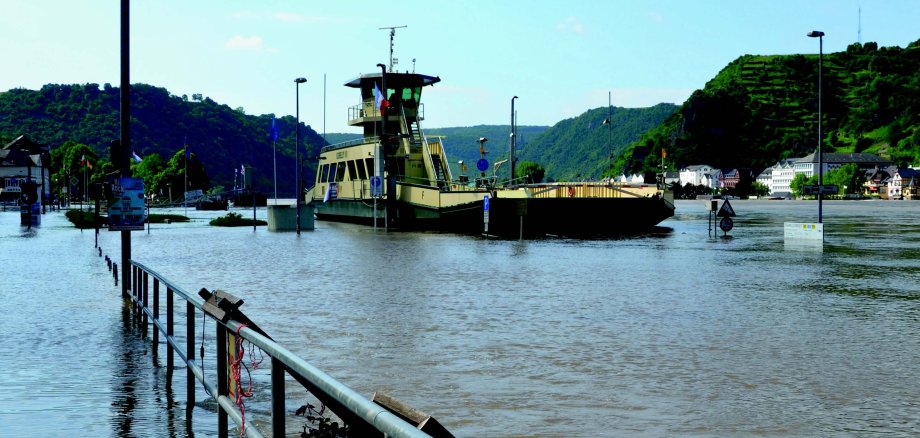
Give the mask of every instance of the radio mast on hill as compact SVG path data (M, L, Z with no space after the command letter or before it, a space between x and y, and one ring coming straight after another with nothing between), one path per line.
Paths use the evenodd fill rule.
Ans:
M402 26L384 27L378 28L381 30L388 29L390 32L390 39L389 62L389 71L393 72L394 66L398 63L398 59L393 57L394 45L395 30L401 28L407 28L407 24Z
M859 7L858 10L858 40L857 42L861 44L862 43L861 32L861 7Z

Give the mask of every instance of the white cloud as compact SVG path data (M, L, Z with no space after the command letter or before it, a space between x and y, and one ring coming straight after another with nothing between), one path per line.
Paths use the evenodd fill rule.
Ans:
M237 35L229 39L224 45L225 49L230 50L257 51L261 51L265 49L263 39L258 36L252 36L248 37Z
M584 26L579 20L574 17L570 16L556 26L557 30L562 31L569 31L578 34L582 34L584 31Z

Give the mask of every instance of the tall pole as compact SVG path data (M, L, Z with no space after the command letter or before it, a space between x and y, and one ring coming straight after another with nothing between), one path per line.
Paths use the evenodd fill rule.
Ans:
M308 81L304 77L294 79L296 91L296 114L295 137L295 184L296 226L296 231L297 235L300 235L301 229L301 207L300 203L301 193L300 167L301 165L299 152L300 148L299 123L299 85Z
M380 140L382 145L384 165L386 176L385 230L389 230L390 223L396 221L396 178L395 161L388 158L388 140L386 136L386 129L387 117L385 111L381 113L381 121ZM381 91L385 100L387 90L386 83L386 65L379 63L377 65L381 70Z
M118 156L120 163L116 163L120 170L123 177L131 177L129 151L131 150L130 133L131 116L130 111L130 79L129 71L130 63L129 0L121 0L120 33L121 53L120 72L120 145L123 149ZM121 230L122 297L127 297L131 270L129 266L131 255L131 231Z
M187 218L187 195L189 190L188 179L188 174L187 170L188 166L188 162L190 158L190 154L188 150L188 144L186 140L185 151L186 156L184 162L184 188L183 192L184 208L184 214Z
M514 108L515 100L519 97L514 95L511 101L511 122L510 145L510 154L509 158L510 170L510 175L509 184L514 186L515 174L515 147L516 137L515 114Z
M612 153L612 147L611 149L612 141L612 116L611 112L612 108L612 100L611 93L612 92L608 91L608 115L607 119L608 131L608 140L607 144L608 154L608 164L607 168L605 172L610 172L611 167Z
M818 191L818 223L823 223L823 208L822 204L823 198L823 164L822 141L822 83L823 55L823 40L824 32L820 31L811 31L806 36L819 38L818 94L818 146L817 144L819 186Z
M277 175L276 152L276 143L274 131L273 131L272 135L273 143L273 170L274 188L274 192L275 204L277 205L278 194L277 191ZM273 120L273 124L275 123ZM274 125L273 128L274 129Z

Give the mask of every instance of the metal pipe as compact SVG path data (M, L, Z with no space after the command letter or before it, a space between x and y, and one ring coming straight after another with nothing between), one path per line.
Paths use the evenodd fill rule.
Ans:
M285 438L285 366L279 359L272 357L271 362L271 387L272 399L271 420L273 433L273 437L278 438Z
M168 341L174 336L174 311L173 292L171 287L167 286L167 319L166 336ZM173 366L174 350L176 348L169 348L167 351L167 377L171 379L173 372L174 364Z
M227 397L229 394L229 390L227 370L227 337L226 328L221 324L215 324L216 329L217 359L216 357L217 368L218 390L216 394L217 397ZM218 411L218 436L221 438L228 438L228 420L227 413L222 409Z
M186 320L187 324L186 331L186 362L194 358L195 334L195 306L191 303L187 301L186 309L187 315ZM195 377L190 367L187 367L186 378L187 376L187 403L186 412L187 418L191 418L193 409L195 404Z
M152 320L155 325L159 320L159 279L154 276L153 283L153 313ZM153 351L152 355L155 364L158 357L159 335L160 331L154 326L153 333Z

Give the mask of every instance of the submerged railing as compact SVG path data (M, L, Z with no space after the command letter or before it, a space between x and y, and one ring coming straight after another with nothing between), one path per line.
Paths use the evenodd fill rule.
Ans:
M370 400L305 361L270 338L236 308L242 301L235 305L233 296L216 290L213 295L205 289L198 293L209 297L207 301L198 295L190 293L150 268L136 261L131 261L129 297L135 321L144 328L145 338L149 326L153 332L153 359L157 360L161 333L168 347L166 351L167 380L171 382L176 354L186 366L187 404L187 417L191 419L191 412L195 404L195 389L199 383L218 404L218 431L220 437L228 437L230 418L249 437L263 437L262 433L254 424L246 421L245 410L238 409L238 401L233 399L234 390L229 384L239 377L228 371L228 359L232 360L235 354L232 340L238 336L258 348L271 359L271 437L284 437L286 420L285 395L285 374L289 375L346 424L350 436L420 437L439 436L451 436L432 417L414 418L410 415L406 416L420 425L414 426L381 405ZM216 325L216 384L206 379L203 365L195 360L196 328L195 314L200 311ZM184 345L175 335L175 327L177 323L176 298L185 301L185 323L186 337ZM108 264L117 284L117 265L106 256ZM161 314L161 302L165 297L165 315ZM423 429L435 431L429 436ZM203 343L199 355L204 356Z

